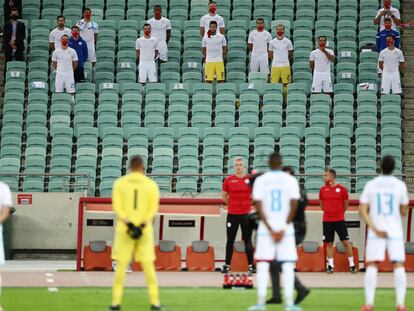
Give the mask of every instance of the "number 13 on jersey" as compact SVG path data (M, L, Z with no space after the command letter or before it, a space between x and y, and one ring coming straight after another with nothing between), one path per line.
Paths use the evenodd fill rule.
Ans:
M394 214L393 213L393 207L394 195L391 193L377 193L377 211L378 215L382 215L386 216Z

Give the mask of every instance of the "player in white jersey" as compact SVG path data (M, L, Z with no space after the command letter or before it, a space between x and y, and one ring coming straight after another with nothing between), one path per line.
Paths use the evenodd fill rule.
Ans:
M69 42L69 38L67 35L63 35L61 39L61 47L55 50L52 55L52 67L56 70L55 89L56 94L65 91L73 96L75 92L74 70L76 69L78 59L76 51L68 46Z
M57 27L51 31L49 37L50 48L53 52L56 49L61 47L61 38L64 34L65 35L71 36L71 31L69 28L65 27L65 19L63 15L59 15L57 18Z
M404 265L405 257L404 238L402 220L402 216L406 216L408 208L409 201L407 189L405 183L393 176L392 173L395 167L395 161L393 157L389 156L385 156L382 160L381 166L382 174L366 184L360 198L360 213L368 227L368 232L365 258L367 267L365 277L365 304L362 308L362 311L372 311L374 303L375 293L377 278L377 263L384 261L386 250L394 266L394 281L396 293L396 299L397 311L405 311L409 310L405 306L405 300L407 281Z
M91 9L85 7L83 14L84 18L80 20L77 24L80 30L80 34L83 40L87 43L88 49L88 61L94 65L96 62L96 57L95 44L97 41L99 31L98 24L91 19L92 13Z
M161 63L168 61L168 50L167 45L170 39L171 33L171 24L170 20L162 16L162 7L159 5L154 5L154 18L149 19L147 23L151 25L151 36L159 40L159 44L158 42L159 59Z
M256 30L254 30L249 34L248 41L248 45L251 52L250 61L250 72L259 72L268 74L269 72L268 49L269 43L272 39L271 34L265 29L265 22L263 18L257 18L256 21Z
M392 94L401 94L402 92L400 77L400 73L404 68L404 62L405 62L403 54L401 50L395 47L395 38L391 35L386 36L387 48L381 51L379 55L379 67L383 72L382 76L381 89L381 94L389 94L392 89Z
M257 239L255 257L257 264L257 274L258 300L257 304L247 309L250 311L266 309L266 299L270 262L274 260L281 262L284 281L285 311L298 311L303 309L293 304L294 280L294 265L297 259L294 228L292 222L296 213L298 200L300 199L300 191L298 182L294 177L286 173L281 170L282 160L281 156L277 153L273 153L269 159L269 163L271 171L262 175L255 180L253 188L253 203L261 220L259 226L257 233Z
M137 39L136 42L136 50L137 58L139 62L139 82L144 85L147 81L152 82L157 82L157 73L155 61L159 53L158 50L158 40L151 35L151 24L144 24L143 30L144 36Z
M227 43L224 35L217 32L217 22L211 20L209 30L203 38L202 41L202 54L205 61L205 66L204 70L205 80L206 83L212 83L215 77L218 83L225 83L225 78L224 59L227 54Z
M331 77L330 63L335 61L335 56L334 52L330 49L326 49L327 42L327 38L321 35L318 39L319 44L319 48L311 52L310 57L310 66L313 73L312 93L325 93L331 95L333 91Z
M10 189L8 185L2 182L0 182L0 236L0 266L4 266L5 264L5 257L3 241L3 229L2 225L7 219L9 217L12 205L12 195ZM0 291L1 289L1 276L0 278ZM0 305L0 310L2 311L3 310Z
M217 27L220 31L220 33L224 35L225 29L225 25L224 18L216 13L217 9L217 5L215 1L210 1L209 4L209 13L201 17L200 22L200 34L203 39L207 29L208 30L209 29L211 21L215 21L217 23Z

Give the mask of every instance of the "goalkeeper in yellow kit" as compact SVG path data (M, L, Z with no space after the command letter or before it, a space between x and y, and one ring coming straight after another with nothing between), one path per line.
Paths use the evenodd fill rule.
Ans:
M148 177L144 175L144 164L142 158L138 156L133 156L130 161L130 173L116 180L113 187L112 200L113 209L117 217L117 222L113 247L112 258L116 260L117 266L114 279L112 302L109 310L120 310L120 308L127 269L133 257L141 263L145 276L148 289L151 306L151 310L164 310L160 305L158 287L157 277L154 264L155 259L153 226L152 224L158 210L159 204L159 189L156 183Z

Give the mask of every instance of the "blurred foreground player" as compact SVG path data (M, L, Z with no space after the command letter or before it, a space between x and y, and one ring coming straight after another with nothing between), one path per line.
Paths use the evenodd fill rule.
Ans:
M377 263L385 260L386 250L394 266L394 281L396 293L396 311L409 311L405 306L405 299L407 283L407 278L404 266L405 257L404 238L402 221L402 217L407 215L409 201L407 189L405 183L393 176L392 173L395 167L395 161L393 157L389 156L385 156L382 160L381 166L382 174L366 184L360 198L360 213L369 228L368 233L366 249L366 259L367 267L365 277L365 304L362 308L362 311L373 311L378 268Z
M127 269L132 259L134 259L140 263L144 271L151 305L151 310L164 310L160 305L157 277L154 264L155 259L154 244L153 227L152 223L159 207L159 190L157 184L152 180L144 175L144 166L143 159L138 156L133 156L130 161L130 167L131 173L119 178L114 184L112 197L113 209L117 217L117 225L115 231L114 243L112 257L117 262L113 288L112 304L108 310L120 310L124 284Z
M270 171L256 178L253 188L253 203L256 207L260 220L257 236L257 242L256 246L255 257L257 264L257 276L258 298L257 304L249 308L248 311L262 310L266 310L266 299L270 262L275 260L281 263L284 281L285 311L300 311L303 309L293 304L294 278L294 265L297 259L293 221L296 213L298 201L300 197L299 185L295 177L281 171L282 159L278 153L273 153L269 159Z
M12 206L12 195L10 189L8 185L2 182L0 182L0 226L1 228L2 224L6 221L10 214ZM4 266L5 264L5 257L3 241L3 234L1 233L0 249L0 266ZM1 276L0 278L0 291L1 289ZM0 305L0 311L3 311L3 309ZM1 232L3 233L2 227L1 229L0 227Z

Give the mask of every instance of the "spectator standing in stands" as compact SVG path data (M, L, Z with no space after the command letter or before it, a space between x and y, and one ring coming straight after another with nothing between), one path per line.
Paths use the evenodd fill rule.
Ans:
M69 36L64 34L61 38L61 47L55 50L52 55L52 67L56 70L55 89L55 93L61 93L65 91L72 95L72 100L74 103L75 86L74 75L74 71L77 67L78 59L77 54L75 50L69 47Z
M326 251L328 263L326 270L327 274L332 274L334 272L333 249L333 245L335 233L336 232L345 248L348 256L350 271L353 274L357 272L354 263L352 246L349 242L349 237L345 219L345 213L349 205L349 196L346 187L336 183L336 171L332 169L326 169L324 175L325 185L321 187L319 194L320 207L323 212L323 233L324 241L326 244Z
M61 47L61 37L64 35L68 35L70 38L71 34L71 30L69 28L65 27L65 18L62 14L57 17L57 27L51 31L51 32L49 36L50 49L53 51L56 49Z
M4 20L2 25L8 24L7 23L11 13L11 9L16 7L19 13L18 18L21 18L22 6L22 1L20 0L5 0L4 3Z
M395 47L395 39L391 34L386 37L387 48L381 51L379 55L379 66L382 71L383 69L381 88L381 94L389 94L392 89L392 94L401 94L402 92L400 77L400 73L404 68L404 62L405 62L403 54L401 50Z
M392 22L392 24L391 28L396 31L397 31L397 27L400 22L401 22L400 18L400 13L398 9L391 6L391 0L384 0L384 7L378 10L376 17L374 19L374 24L376 25L380 25L380 31L384 30L385 18L390 18Z
M223 184L222 191L222 201L227 207L228 212L227 219L227 235L226 252L225 265L223 266L222 273L226 273L230 272L230 266L233 253L233 247L239 226L241 227L243 240L244 240L247 258L249 266L249 272L255 273L255 269L253 265L253 248L251 239L252 233L247 216L251 210L251 189L249 185L249 179L245 172L245 165L244 161L241 157L237 157L234 161L234 170L235 174L226 178Z
M155 61L159 54L158 47L159 42L156 38L151 35L151 25L147 23L143 28L144 36L137 39L136 42L136 50L137 58L139 62L139 81L143 86L147 81L152 82L157 82L157 71Z
M311 52L310 57L310 66L313 73L312 93L325 93L329 95L332 95L333 90L332 86L330 64L335 61L335 56L334 52L330 49L326 49L327 42L327 38L323 36L318 37L319 48Z
M4 25L3 40L3 47L5 51L5 58L6 62L13 60L13 56L16 61L23 61L24 57L23 55L25 47L24 46L24 41L26 34L26 28L24 23L18 20L19 12L17 8L12 8L10 11L10 21Z
M209 4L209 13L201 17L200 22L200 31L201 37L204 37L206 30L210 28L210 22L214 20L217 24L217 28L219 28L220 32L220 33L224 35L225 29L225 23L223 17L219 15L216 13L217 9L217 5L215 1L210 1Z
M392 29L392 22L391 18L384 18L384 30L378 32L376 38L376 43L377 51L380 52L386 48L387 46L387 42L386 38L390 35L394 36L395 40L395 47L398 48L400 47L400 35L398 31Z
M215 76L218 83L223 83L225 79L224 59L227 53L227 45L226 40L223 34L217 32L217 25L218 25L216 21L211 21L210 23L209 30L204 36L202 40L202 54L205 61L205 82L212 83Z
M268 49L269 43L272 39L271 34L265 29L265 20L259 17L256 21L256 30L254 30L249 34L248 41L248 46L251 52L250 63L250 72L259 72L268 74L269 72Z
M84 82L85 78L84 71L84 64L88 57L88 50L87 43L80 37L79 28L77 25L71 27L71 35L72 35L69 41L69 47L75 50L78 58L78 64L75 70L74 71L74 77L75 83L77 83Z
M282 82L284 86L284 93L286 93L287 84L291 82L291 76L290 61L292 57L293 53L293 45L290 39L286 38L284 35L285 30L285 26L281 24L276 26L277 37L269 42L269 59L272 60L271 81L273 83L277 83Z
M80 30L80 34L87 44L88 48L88 61L92 63L93 66L96 62L96 56L95 45L97 41L99 31L98 24L91 19L92 13L91 8L85 8L83 12L84 18L80 20L80 21L77 25Z
M167 45L170 39L171 33L171 24L170 20L162 16L162 7L159 5L154 5L154 17L150 19L146 22L151 25L151 36L155 38L159 41L158 45L159 57L159 62L163 63L168 61L168 49Z

